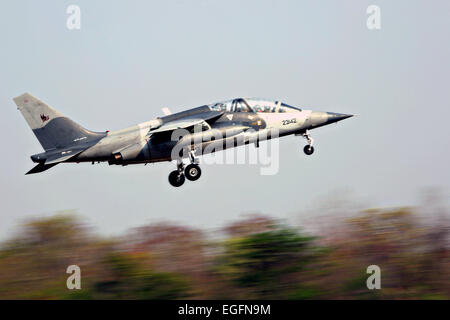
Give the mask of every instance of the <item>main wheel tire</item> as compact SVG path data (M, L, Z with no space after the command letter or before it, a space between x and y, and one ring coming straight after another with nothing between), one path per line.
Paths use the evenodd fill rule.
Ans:
M177 170L170 172L168 179L170 184L175 187L179 187L184 184L185 180L185 177L183 173L180 174Z
M303 150L305 151L303 152L307 155L309 155L313 154L314 150L314 147L310 145L306 145Z
M189 164L185 169L185 175L187 179L191 181L195 181L199 179L201 175L201 171L200 167L196 164Z

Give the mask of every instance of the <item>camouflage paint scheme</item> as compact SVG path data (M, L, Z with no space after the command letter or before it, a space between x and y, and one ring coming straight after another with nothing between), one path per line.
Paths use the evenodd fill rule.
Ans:
M84 128L29 93L25 93L13 99L45 151L31 156L32 161L39 164L26 174L42 172L61 162L97 162L106 161L110 164L122 165L166 161L189 157L188 152L176 157L172 157L172 151L175 146L198 155L209 150L219 150L253 142L258 146L260 141L271 138L270 130L275 130L280 137L291 134L304 135L312 145L308 131L312 129L348 118L353 115L305 110L285 104L279 101L239 98L202 106L151 120L125 129L108 132L94 132ZM179 140L171 137L177 129L189 130L189 133Z

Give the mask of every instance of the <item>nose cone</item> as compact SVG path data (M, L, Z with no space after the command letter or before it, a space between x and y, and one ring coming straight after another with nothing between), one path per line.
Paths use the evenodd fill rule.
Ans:
M326 113L328 118L327 120L327 124L330 124L336 122L352 117L354 115L348 114L344 114L338 113L328 112Z
M312 112L309 118L307 123L309 128L315 128L323 126L340 121L347 118L354 116L349 114L344 114L329 112Z

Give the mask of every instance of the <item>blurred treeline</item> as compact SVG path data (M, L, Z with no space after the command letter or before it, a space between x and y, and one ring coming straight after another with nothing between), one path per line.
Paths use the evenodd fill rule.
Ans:
M301 228L292 226L266 216L256 215L246 217L213 232L166 222L132 229L122 237L106 238L97 235L75 214L60 214L50 217L26 221L15 237L2 243L0 251L0 299L450 299L450 279L449 222L445 213L429 219L417 208L375 209L358 213L351 218L327 217L327 232L307 233ZM70 265L78 265L81 269L81 290L68 290L66 268ZM367 290L367 267L374 264L381 268L381 290Z

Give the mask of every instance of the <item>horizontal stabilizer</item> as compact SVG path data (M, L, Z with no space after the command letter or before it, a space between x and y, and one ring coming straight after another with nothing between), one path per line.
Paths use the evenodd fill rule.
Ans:
M39 173L47 170L58 164L59 163L47 164L39 163L38 165L34 167L29 171L25 174L27 175L30 174Z
M46 165L55 164L66 161L84 151L84 149L80 150L73 152L70 150L61 152L61 153L54 154L48 157L45 162Z

